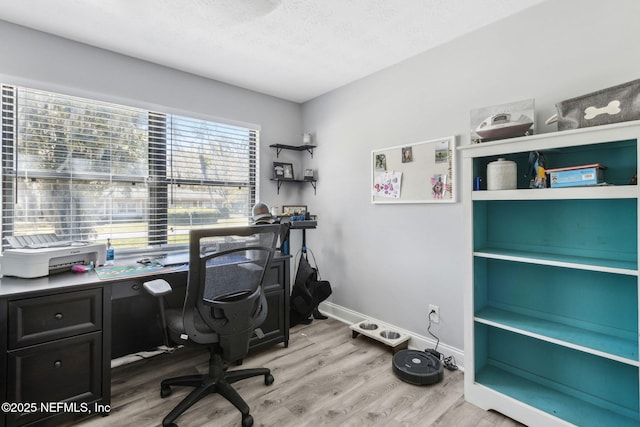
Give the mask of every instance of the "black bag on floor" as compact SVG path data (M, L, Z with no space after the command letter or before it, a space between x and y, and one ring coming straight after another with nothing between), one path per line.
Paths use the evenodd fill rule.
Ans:
M317 268L313 268L309 263L305 256L301 256L290 300L290 327L302 323L306 324L311 323L310 317L313 313L315 318L324 318L317 309L319 303L327 299L332 293L331 286L328 281L319 280L318 272Z

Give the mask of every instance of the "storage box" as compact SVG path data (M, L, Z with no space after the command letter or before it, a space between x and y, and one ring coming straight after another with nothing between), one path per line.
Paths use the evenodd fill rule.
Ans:
M558 131L615 123L640 119L640 79L636 80L563 101L556 103Z
M604 171L606 167L600 164L592 164L590 165L586 165L562 168L550 169L546 171L549 175L550 184L552 188L595 185L600 184L604 182Z

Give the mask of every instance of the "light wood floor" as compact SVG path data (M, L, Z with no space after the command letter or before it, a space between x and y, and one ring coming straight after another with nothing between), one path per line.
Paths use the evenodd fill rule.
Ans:
M248 357L240 368L269 367L276 380L272 386L264 386L263 377L245 379L233 385L249 404L256 426L403 426L508 427L521 425L495 412L488 412L463 401L463 372L445 370L443 382L428 386L416 386L400 381L392 372L392 353L387 347L362 336L353 339L348 326L333 319L313 321L311 325L300 325L292 328L288 349L281 344ZM183 348L173 352L112 369L112 413L106 417L94 416L75 425L84 427L125 426L145 427L161 425L162 419L188 392L188 388L174 388L172 395L165 399L160 398L159 383L162 378L207 371L208 355L199 349ZM211 395L202 400L176 420L181 427L194 426L237 426L241 424L241 414L229 403L218 395Z

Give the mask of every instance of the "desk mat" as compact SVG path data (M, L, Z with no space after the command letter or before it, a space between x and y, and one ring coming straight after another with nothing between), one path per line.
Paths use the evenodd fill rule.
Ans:
M100 267L95 268L96 273L101 280L119 278L143 276L168 272L184 270L188 269L188 265L173 266L167 267L157 264L149 264L145 265L140 264L136 265Z

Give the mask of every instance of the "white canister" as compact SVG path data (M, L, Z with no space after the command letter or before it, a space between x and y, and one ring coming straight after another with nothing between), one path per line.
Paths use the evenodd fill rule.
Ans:
M487 190L503 190L516 189L517 185L517 169L515 161L510 161L500 157L497 161L491 162L487 165Z

